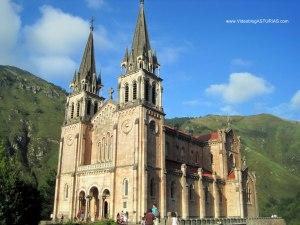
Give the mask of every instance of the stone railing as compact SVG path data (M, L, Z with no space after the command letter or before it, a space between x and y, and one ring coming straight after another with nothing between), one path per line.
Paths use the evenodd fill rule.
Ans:
M285 219L279 218L261 217L259 218L214 218L194 219L190 219L180 220L180 225L286 225L286 224L284 220ZM166 220L167 219L163 219L160 221L160 225L167 225Z
M84 172L96 170L102 170L109 169L113 167L113 163L111 162L103 162L101 163L94 164L88 165L83 165L78 167L78 172Z

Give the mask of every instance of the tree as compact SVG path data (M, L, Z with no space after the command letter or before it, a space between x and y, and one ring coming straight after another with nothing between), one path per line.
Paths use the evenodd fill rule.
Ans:
M19 168L14 166L15 163L13 158L9 158L2 144L0 142L0 209L0 225L8 225L6 224L14 225L33 225L38 224L39 220L40 220L41 204L39 191L37 190L36 186L29 182L25 182L22 178L22 173Z

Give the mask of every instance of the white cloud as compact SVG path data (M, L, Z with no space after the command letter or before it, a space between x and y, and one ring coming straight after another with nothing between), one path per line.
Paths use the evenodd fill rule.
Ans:
M274 89L274 87L262 78L261 78L250 73L245 72L243 73L231 73L228 83L220 84L215 84L211 85L206 89L206 93L210 95L220 96L226 102L231 104L240 103L247 101L255 97L271 93Z
M47 78L51 77L52 80L58 80L58 78L63 79L67 78L70 80L77 66L75 62L70 58L66 56L43 56L39 57L34 57L30 59L30 60L37 71L41 76L42 77L47 79ZM63 75L67 75L67 77L65 76Z
M231 60L230 64L232 65L230 66L241 66L246 67L251 65L252 63L248 60L243 59L239 58L234 58L236 59Z
M26 44L31 50L41 54L54 55L60 55L71 54L78 51L83 44L86 39L89 30L89 26L88 22L79 17L73 16L69 14L65 13L58 9L54 8L50 6L44 6L40 8L42 14L41 18L34 24L31 26L26 26L25 28Z
M292 108L297 110L298 108L300 111L300 90L298 90L291 99L290 103Z
M13 56L12 52L15 47L16 43L17 43L19 31L21 26L21 22L20 18L18 14L20 12L21 8L20 6L14 3L9 0L1 0L0 3L0 14L2 19L0 21L0 63L3 64L11 63L13 60Z
M87 4L88 7L92 9L99 9L103 7L105 2L103 1L105 0L85 0Z
M41 17L33 24L24 28L25 40L25 48L28 53L29 51L29 63L32 67L32 70L40 74L45 78L53 82L60 76L64 77L66 79L73 75L74 71L79 65L76 65L75 61L78 62L83 53L84 47L88 37L90 26L89 22L79 17L66 13L61 10L47 5L40 7ZM101 26L96 26L94 33L95 48L102 49L113 49L114 47L111 40L108 38L106 29Z

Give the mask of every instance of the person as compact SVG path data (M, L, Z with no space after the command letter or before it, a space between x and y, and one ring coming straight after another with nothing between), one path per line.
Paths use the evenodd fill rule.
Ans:
M85 211L81 210L80 219L80 221L84 221L84 212Z
M172 221L171 225L179 225L179 222L177 216L175 212L172 212L171 215Z
M166 225L172 225L172 212L167 212L167 216Z
M120 213L117 213L117 216L116 221L118 225L122 224L121 217Z
M145 225L146 223L146 213L144 213L144 215L141 219L141 225Z
M61 215L61 223L63 223L64 219L64 215L62 213Z
M128 221L128 213L127 211L124 215L123 213L123 223L122 224L126 225Z
M148 209L145 216L145 225L152 225L154 224L155 216L153 214L151 209Z
M155 217L154 224L157 225L159 224L160 216L159 210L158 209L155 203L154 202L152 209L151 210L152 212Z

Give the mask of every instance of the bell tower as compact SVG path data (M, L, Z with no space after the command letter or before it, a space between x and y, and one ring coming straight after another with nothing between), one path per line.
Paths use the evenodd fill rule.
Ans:
M126 50L123 58L121 62L122 72L118 79L118 92L119 96L118 107L119 112L123 114L132 111L137 112L129 119L135 119L135 123L138 140L136 147L128 147L127 155L137 155L137 169L135 170L139 177L137 187L136 194L140 200L136 211L136 222L143 216L145 211L152 206L153 203L156 203L162 215L166 216L166 196L165 157L164 115L162 100L162 94L163 90L162 83L163 79L159 76L159 69L160 65L157 58L156 53L151 47L145 15L144 5L144 1L140 0L138 17L133 37L131 48ZM124 144L120 152L124 149Z
M162 100L162 80L159 76L159 63L155 51L151 48L149 38L145 16L144 7L144 1L140 0L140 8L134 35L132 45L130 50L126 49L123 60L121 61L122 73L118 80L119 102L120 108L129 107L139 105L143 105L156 111L163 113Z
M91 117L95 114L100 106L103 102L104 98L99 96L99 92L102 87L101 78L101 74L96 75L96 71L94 51L93 30L93 24L90 28L90 33L88 39L82 59L80 67L78 73L76 70L70 86L72 90L71 94L67 97L67 105L64 124L66 125L79 122L86 122L90 121Z

